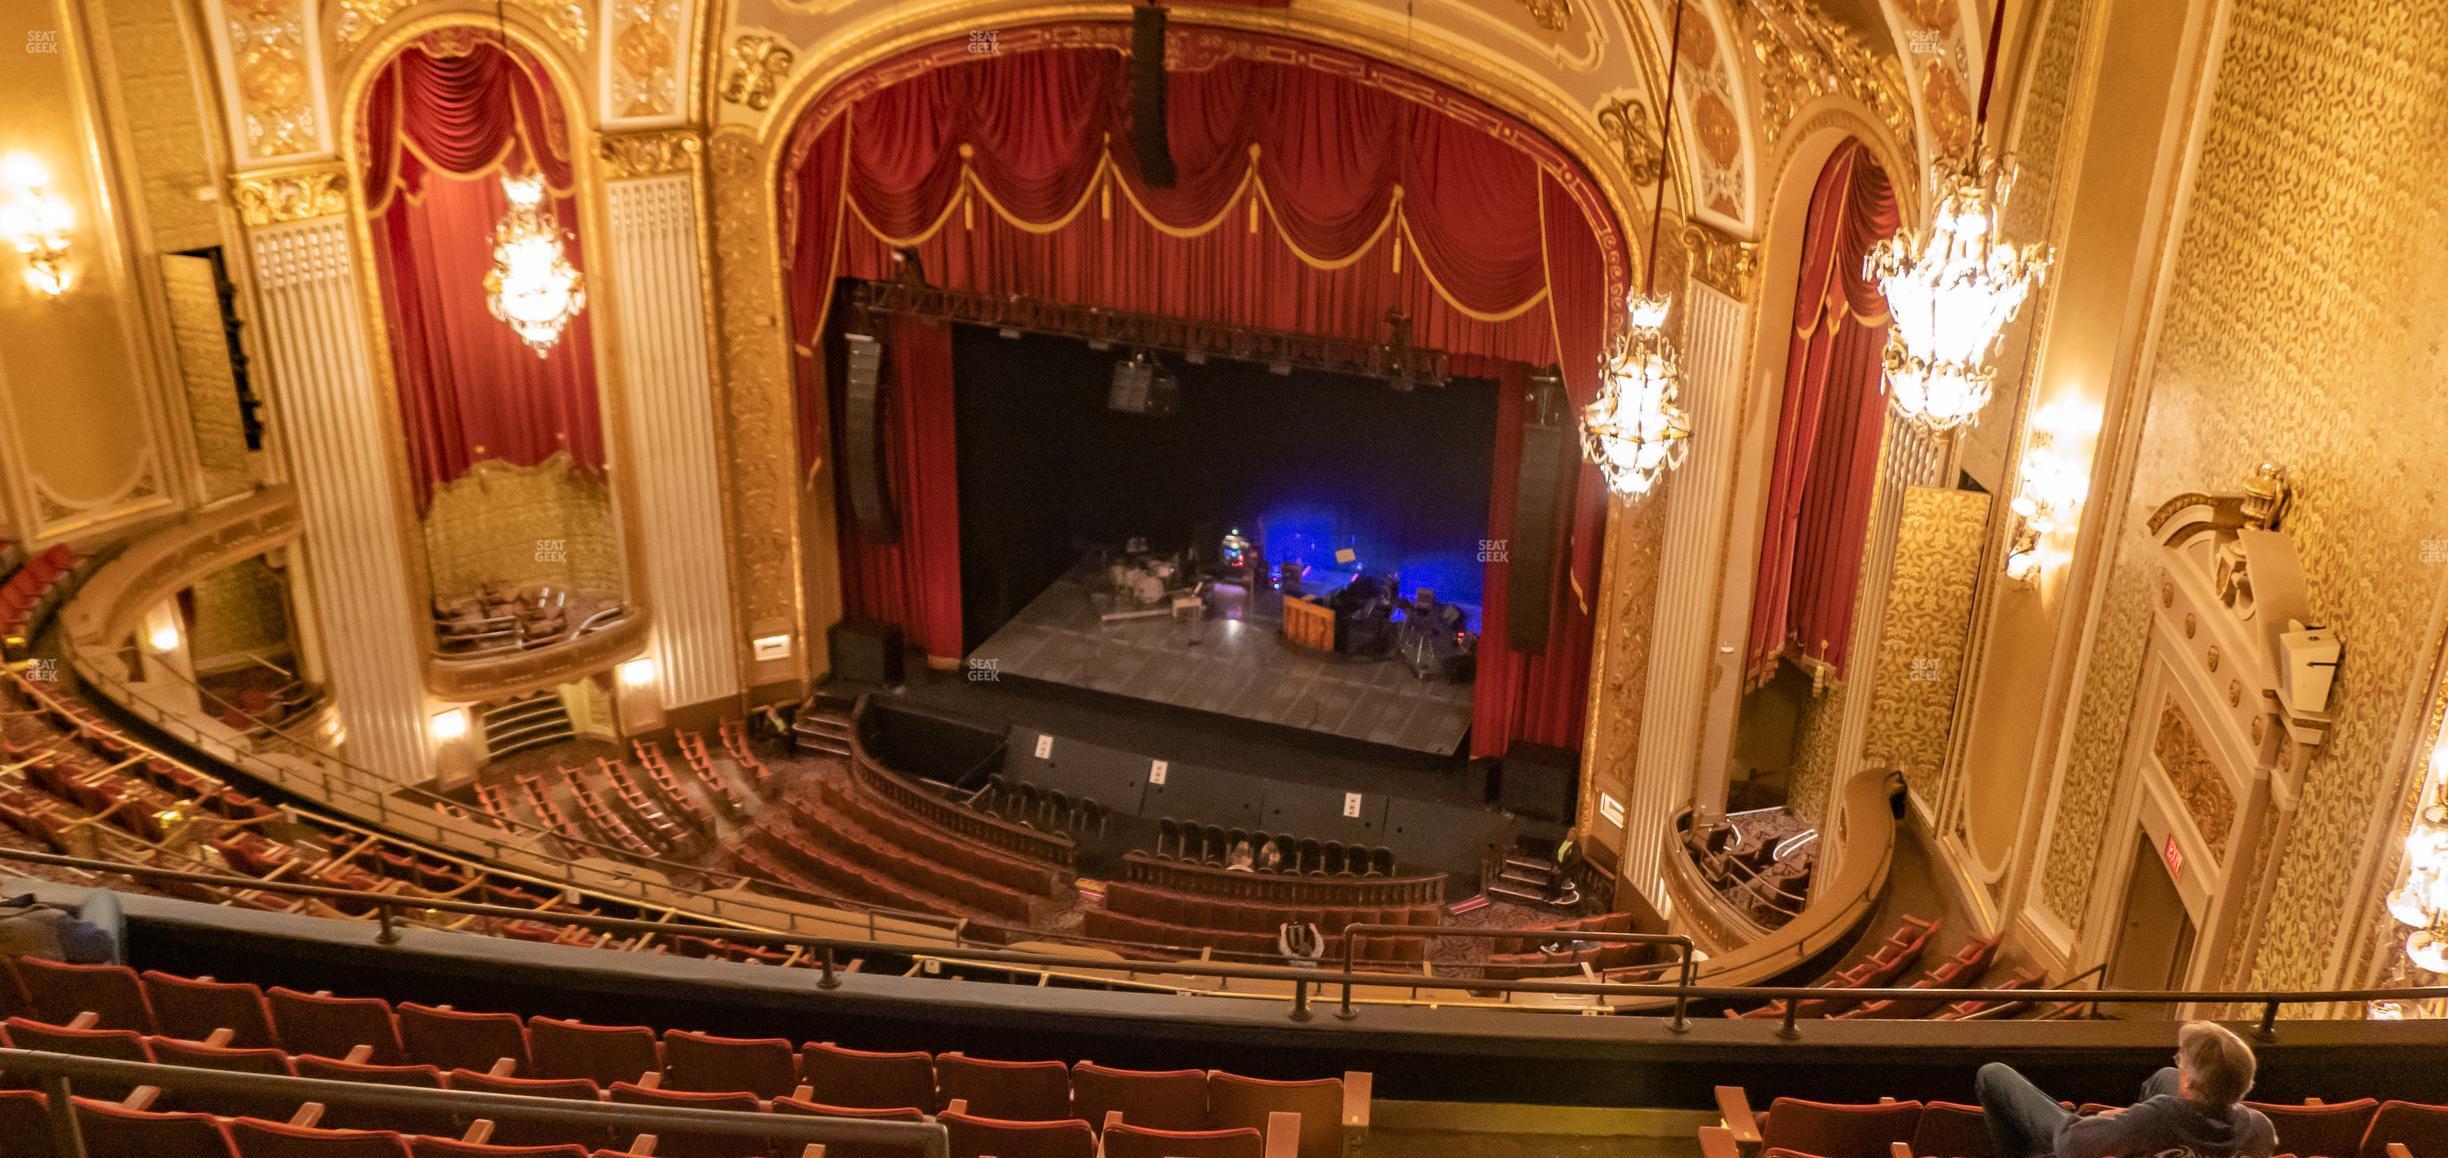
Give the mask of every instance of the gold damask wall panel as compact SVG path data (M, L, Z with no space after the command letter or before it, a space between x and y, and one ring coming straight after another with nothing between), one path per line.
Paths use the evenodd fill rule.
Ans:
M2237 810L2233 793L2184 710L2171 697L2162 709L2151 751L2207 846L2222 864L2226 862L2227 845Z
M211 92L209 81L199 79L174 0L87 0L109 85L116 89L115 129L125 135L125 145L135 164L129 179L140 199L153 246L164 252L223 244L215 202L198 199L196 190L214 184L214 168L208 153L203 94Z
M778 226L769 218L760 147L752 132L725 127L710 142L722 392L720 422L729 453L727 500L731 507L735 583L740 623L747 632L757 634L798 628L798 577L795 557L797 458L788 337L784 329L774 242Z
M438 598L467 594L488 583L515 589L543 583L610 598L625 591L625 571L606 481L577 473L566 453L557 455L526 469L495 459L478 462L463 476L437 488L425 519L426 551L432 590Z
M1814 824L1824 819L1830 790L1841 760L1840 743L1846 709L1847 685L1839 681L1824 692L1810 697L1803 708L1796 734L1796 752L1788 782L1787 811Z
M2041 894L2053 913L2079 920L2099 859L2102 822L2135 698L2154 549L2140 534L2140 512L2171 493L2224 486L2263 458L2287 465L2299 488L2286 527L2299 546L2314 607L2348 644L2332 703L2338 725L2309 765L2298 819L2263 914L2264 932L2250 984L2279 987L2322 984L2350 930L2376 919L2349 890L2370 816L2395 804L2400 771L2389 758L2403 707L2424 693L2407 679L2429 667L2440 565L2425 561L2447 480L2448 356L2434 339L2448 301L2448 193L2436 179L2448 141L2448 0L2236 0L2150 379L2149 409L2116 567L2080 707Z
M209 672L244 666L249 655L268 657L290 650L290 630L281 577L260 557L255 556L208 575L193 585L190 647L197 670Z
M1991 496L1982 492L1926 487L1907 488L1901 510L1894 565L1878 649L1865 750L1868 758L1902 770L1913 790L1934 801L1946 756L1981 563Z

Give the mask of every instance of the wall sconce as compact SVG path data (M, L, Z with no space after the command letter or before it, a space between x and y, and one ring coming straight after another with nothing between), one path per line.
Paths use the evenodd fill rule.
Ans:
M147 641L153 652L166 655L175 652L181 644L181 633L174 623L162 623L151 629Z
M13 153L0 160L0 188L4 188L8 200L0 205L0 237L5 237L26 260L25 280L31 289L53 299L64 293L74 278L67 261L70 248L68 232L73 223L73 212L66 201L49 191L50 173L39 159L24 153Z
M469 715L464 708L452 708L432 715L429 724L430 735L437 743L450 743L466 736L470 727Z
M2448 746L2434 749L2421 798L2424 802L2405 841L2405 867L2400 887L2386 898L2386 908L2393 918L2412 929L2405 942L2407 958L2413 965L2433 974L2448 973Z
M659 666L656 660L650 657L642 657L618 664L617 673L618 681L622 686L633 689L646 687L654 683L659 674Z
M2010 580L2034 583L2044 569L2063 563L2070 555L2062 540L2077 528L2080 507L2088 495L2090 444L2096 437L2102 417L2097 407L2077 402L2061 401L2043 407L2035 414L2018 470L2016 490L2009 509L2014 517L2004 569Z

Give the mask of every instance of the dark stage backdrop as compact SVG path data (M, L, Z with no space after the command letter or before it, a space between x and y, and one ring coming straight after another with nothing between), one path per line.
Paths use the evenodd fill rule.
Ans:
M1217 358L1203 366L1162 358L1180 383L1180 412L1162 419L1116 412L1105 405L1119 349L1096 352L1077 339L1032 336L1006 340L990 329L959 326L954 335L962 589L966 647L973 649L1077 562L1087 545L1145 535L1159 550L1184 545L1195 530L1237 527L1255 539L1264 525L1270 562L1290 553L1297 541L1318 542L1325 555L1348 540L1369 572L1401 574L1405 592L1423 584L1476 610L1482 585L1479 542L1487 533L1497 401L1494 383L1471 378L1400 394L1378 380L1304 371L1279 376L1258 365Z

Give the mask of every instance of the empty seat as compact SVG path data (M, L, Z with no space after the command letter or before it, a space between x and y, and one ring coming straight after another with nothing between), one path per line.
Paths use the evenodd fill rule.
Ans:
M1052 1121L1071 1117L1069 1068L1057 1061L1017 1062L970 1058L954 1051L938 1055L934 1065L939 1094L948 1104L956 1100L967 1102L968 1112L976 1117L1016 1121Z
M211 1158L228 1155L230 1149L213 1114L197 1112L147 1112L78 1096L72 1100L88 1154L101 1158L159 1156L163 1158ZM0 1151L14 1155L14 1150Z
M274 987L266 994L282 1044L293 1054L310 1054L344 1060L355 1046L371 1046L368 1062L378 1065L397 1065L405 1062L389 1003L377 998L340 998Z
M907 1107L884 1109L849 1107L811 1102L787 1097L773 1100L772 1108L775 1113L912 1122L922 1122L926 1116L918 1110ZM920 1152L919 1147L874 1143L827 1143L823 1158L915 1158Z
M1273 1081L1214 1071L1209 1074L1209 1109L1207 1126L1211 1129L1247 1128L1264 1132L1272 1113L1299 1114L1299 1158L1339 1158L1342 1152L1345 1080Z
M414 1158L588 1158L589 1150L585 1147L573 1144L535 1145L529 1146L463 1142L454 1139L420 1136L409 1140L410 1151Z
M331 1103L319 1124L336 1129L414 1133L454 1134L458 1131L452 1115L444 1110L392 1109ZM310 1055L293 1058L299 1076L305 1078L434 1089L443 1089L440 1070L430 1065L390 1065L358 1064Z
M13 1158L56 1158L45 1096L34 1091L0 1090L0 1153Z
M1925 1103L1914 1130L1911 1145L1914 1158L1991 1158L1991 1141L1981 1108L1974 1106L1943 1102Z
M395 1132L300 1127L277 1122L241 1117L226 1125L227 1137L239 1158L410 1158L404 1137Z
M2385 1158L2389 1144L2402 1144L2413 1154L2423 1158L2448 1153L2448 1106L2421 1104L2392 1100L2381 1103L2376 1109L2357 1153L2358 1158Z
M756 1113L760 1108L757 1097L745 1092L720 1093L653 1089L622 1081L610 1087L611 1100L615 1103ZM654 1131L658 1139L656 1158L762 1158L772 1146L768 1140L753 1137Z
M1780 1097L1771 1104L1762 1133L1762 1147L1787 1149L1826 1158L1887 1158L1894 1143L1913 1140L1923 1106L1917 1101L1852 1104L1823 1103Z
M125 966L72 964L32 957L12 959L34 1019L64 1026L86 1011L98 1015L94 1028L156 1032L155 1021L136 974Z
M803 1080L810 1086L814 1102L835 1106L882 1109L913 1107L932 1113L943 1106L937 1095L932 1057L924 1052L873 1052L848 1049L828 1043L810 1043L802 1053Z
M218 1047L199 1042L155 1036L146 1042L157 1063L220 1071L285 1076L296 1075L289 1055L279 1049ZM285 1120L295 1111L301 1099L274 1095L204 1094L184 1091L174 1083L164 1083L169 1098L162 1109Z
M231 1031L226 1044L238 1048L274 1047L282 1044L272 1030L270 1016L262 991L255 985L183 978L149 969L139 976L161 1034L171 1037L201 1041L220 1028Z
M952 1158L1096 1158L1096 1138L1085 1122L1074 1120L1030 1122L1002 1120L946 1111L936 1119L947 1128Z
M153 1060L142 1035L126 1030L82 1030L44 1024L19 1017L12 1017L0 1024L0 1042L18 1049L145 1063ZM113 1100L123 1098L133 1089L134 1083L82 1080L76 1085L94 1096Z
M1176 1131L1133 1126L1126 1121L1118 1121L1106 1126L1102 1133L1102 1158L1264 1158L1264 1136L1258 1130L1246 1128L1222 1130Z
M2377 1110L2378 1103L2370 1097L2349 1102L2330 1104L2279 1104L2247 1103L2268 1117L2276 1131L2276 1152L2311 1158L2340 1158L2355 1154Z
M599 1101L601 1092L596 1083L583 1079L549 1079L500 1076L461 1067L444 1075L447 1089L561 1099L593 1103ZM498 1146L537 1146L559 1143L583 1142L587 1146L608 1145L612 1140L610 1128L541 1123L513 1118L494 1118L495 1128L489 1141ZM490 1117L478 1106L461 1111L465 1117Z
M665 1090L709 1092L747 1091L764 1100L792 1093L797 1080L794 1064L795 1049L786 1038L737 1039L677 1030L664 1034Z
M583 1078L607 1087L616 1081L636 1082L644 1073L661 1073L662 1065L654 1031L645 1027L608 1027L538 1016L528 1020L532 1076L544 1078Z
M396 1024L404 1053L410 1061L443 1069L489 1070L499 1059L508 1058L516 1063L515 1073L526 1074L532 1070L525 1029L517 1016L507 1013L469 1013L405 1002L395 1008Z
M1120 1111L1126 1124L1166 1131L1196 1131L1206 1127L1208 1075L1199 1069L1155 1072L1118 1069L1083 1061L1071 1068L1072 1116L1096 1125L1106 1122L1108 1113Z

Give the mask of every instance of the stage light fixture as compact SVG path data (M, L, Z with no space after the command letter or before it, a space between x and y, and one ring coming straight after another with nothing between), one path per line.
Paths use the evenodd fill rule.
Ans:
M166 654L176 651L181 642L181 633L174 623L165 622L154 627L149 634L148 643L152 650L161 654Z

